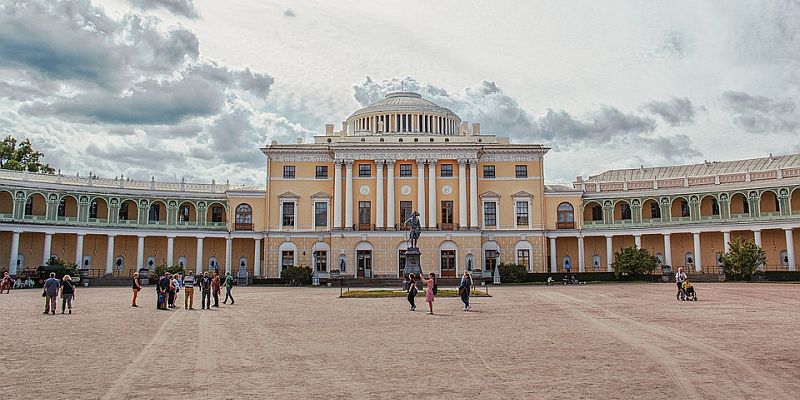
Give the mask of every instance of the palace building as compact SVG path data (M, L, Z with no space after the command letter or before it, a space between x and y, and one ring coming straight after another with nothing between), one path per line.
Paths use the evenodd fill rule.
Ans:
M286 266L310 266L323 278L333 269L357 279L401 277L408 240L406 221L416 210L424 229L419 242L422 269L453 278L465 270L482 271L487 277L498 263L521 263L531 272L560 272L569 267L574 272L610 271L614 251L635 245L649 249L664 265L683 266L697 273L717 273L718 255L734 237L753 238L767 252L767 270L796 270L798 246L793 237L800 224L800 154L704 164L606 171L586 179L579 177L571 187L545 184L543 162L549 148L540 144L512 143L508 138L482 132L479 123L468 124L451 111L410 92L398 92L353 113L338 128L330 124L310 143L272 143L264 148L267 178L265 187L243 187L230 184L141 181L0 171L0 270L7 264L11 275L40 265L55 256L93 271L93 275L131 276L134 271L166 263L200 271L216 268L255 277L277 278Z

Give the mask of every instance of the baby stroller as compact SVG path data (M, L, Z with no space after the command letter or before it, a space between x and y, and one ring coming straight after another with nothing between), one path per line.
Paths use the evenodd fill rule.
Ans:
M683 283L679 295L679 299L682 301L697 301L698 299L696 292L694 288L688 280Z

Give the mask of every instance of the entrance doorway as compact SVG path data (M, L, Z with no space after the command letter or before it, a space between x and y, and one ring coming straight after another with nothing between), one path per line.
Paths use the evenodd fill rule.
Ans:
M357 250L357 277L372 278L372 269L371 265L372 255L372 251L368 250Z

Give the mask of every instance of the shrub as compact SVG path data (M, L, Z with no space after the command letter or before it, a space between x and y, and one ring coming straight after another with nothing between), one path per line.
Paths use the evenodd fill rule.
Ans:
M287 284L294 285L310 285L312 281L312 268L305 266L291 266L286 268L282 271L281 276L282 282Z
M729 251L721 255L723 269L727 277L735 280L740 279L749 279L755 274L759 266L766 263L766 256L764 250L756 244L753 240L745 240L740 237L731 242Z
M156 280L168 272L174 275L175 274L185 275L185 268L177 265L169 266L165 264L161 264L156 267L149 275L149 279L154 279Z
M632 276L633 277L651 274L657 267L657 258L653 256L645 249L632 246L633 247L624 248L614 253L614 261L613 265L615 276L619 278L624 275Z
M501 282L513 283L520 282L524 282L527 276L527 272L525 266L520 264L512 264L500 263L499 268Z

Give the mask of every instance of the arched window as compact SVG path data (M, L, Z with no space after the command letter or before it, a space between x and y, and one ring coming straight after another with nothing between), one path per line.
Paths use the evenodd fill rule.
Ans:
M185 222L189 221L190 215L190 209L188 205L181 205L180 209L179 210L179 222Z
M693 253L689 252L688 251L685 255L685 266L693 266L695 261L694 258Z
M97 200L92 200L90 204L89 213L89 218L97 218L98 210L98 205Z
M663 265L664 261L664 257L662 253L658 252L660 253L656 253L655 256L657 262L657 266L659 266Z
M621 219L624 220L630 220L632 215L630 205L627 203L622 203L621 206L620 210L621 214Z
M594 271L598 271L600 269L600 265L601 259L599 255L598 254L594 254L592 257L592 265L594 269Z
M560 204L557 209L557 229L574 229L574 207L569 203L565 202Z
M154 204L150 206L148 220L151 221L159 221L160 208L159 204Z
M59 202L57 212L57 216L59 217L63 217L65 216L66 206L66 199L64 199L62 198Z
M128 220L129 218L129 204L130 204L127 200L120 205L118 215L119 220Z
M236 223L242 223L247 224L252 223L252 211L251 207L247 204L240 204L236 209Z
M688 202L685 200L681 200L681 217L689 217L690 215L690 211Z

